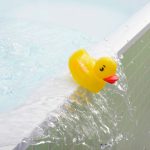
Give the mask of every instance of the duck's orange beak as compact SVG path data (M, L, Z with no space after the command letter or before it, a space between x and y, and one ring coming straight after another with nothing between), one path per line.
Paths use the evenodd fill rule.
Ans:
M116 75L112 75L114 76L110 76L106 78L104 78L104 82L105 81L111 84L113 84L120 78Z

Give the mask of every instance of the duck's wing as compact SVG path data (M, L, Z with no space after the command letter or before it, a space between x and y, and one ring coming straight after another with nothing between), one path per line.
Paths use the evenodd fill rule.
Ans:
M80 60L77 60L77 62L81 70L87 75L90 73L90 69L88 65L84 63Z

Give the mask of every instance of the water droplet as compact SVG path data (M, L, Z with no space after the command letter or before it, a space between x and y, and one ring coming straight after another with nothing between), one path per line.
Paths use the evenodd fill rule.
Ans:
M120 55L119 58L122 59L125 57L122 55Z
M73 138L73 143L74 143L78 140L76 138Z

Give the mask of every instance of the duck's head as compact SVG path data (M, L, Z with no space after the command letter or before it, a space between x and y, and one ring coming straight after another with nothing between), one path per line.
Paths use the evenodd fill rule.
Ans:
M103 57L99 59L96 62L96 63L94 67L94 73L95 77L99 79L103 79L104 81L109 83L112 84L116 82L119 78L116 76L117 64L114 59L113 59L109 57Z

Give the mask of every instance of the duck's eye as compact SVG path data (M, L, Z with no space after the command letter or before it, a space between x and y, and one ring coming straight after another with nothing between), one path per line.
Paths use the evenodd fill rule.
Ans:
M104 67L103 67L99 69L101 72L104 71Z
M103 69L107 66L103 65L103 67L99 69L101 72L105 70Z

